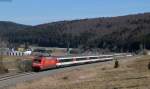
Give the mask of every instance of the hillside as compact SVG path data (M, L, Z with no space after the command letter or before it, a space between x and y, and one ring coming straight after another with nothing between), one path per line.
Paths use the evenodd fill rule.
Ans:
M70 47L77 47L86 49L95 48L108 49L111 51L119 51L117 52L124 51L135 51L140 49L140 46L144 45L147 49L150 49L150 13L143 13L145 14L140 14L123 16L113 17L97 18L85 19L68 21L64 21L49 23L28 27L21 27L22 30L18 30L7 33L3 33L4 37L8 38L10 43L14 43L21 44L26 42L32 45L32 44L36 44L40 46L49 46L54 47L52 46L59 47L67 47L70 43ZM9 25L5 27L7 27L11 28ZM3 25L1 26L0 24L0 30Z
M32 26L27 25L29 26L25 25L19 24L13 22L5 21L0 21L0 36L2 36L6 34L10 34L8 33L12 34L18 30L22 30L30 27Z
M22 30L26 28L30 27L32 26L20 24L12 22L6 21L0 21L0 31L5 31L5 30L9 31L14 30Z

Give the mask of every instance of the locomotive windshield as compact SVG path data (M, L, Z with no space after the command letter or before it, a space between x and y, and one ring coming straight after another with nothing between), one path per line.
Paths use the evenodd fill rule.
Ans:
M34 60L34 62L39 63L41 62L41 57L35 57Z

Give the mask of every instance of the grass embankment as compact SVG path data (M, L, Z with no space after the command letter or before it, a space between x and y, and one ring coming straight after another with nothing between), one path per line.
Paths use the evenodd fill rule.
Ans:
M150 56L146 56L138 59L131 59L123 60L119 60L119 68L114 68L114 60L113 62L101 63L90 66L87 68L73 69L75 70L69 71L65 71L61 73L55 74L51 76L47 77L37 81L37 80L16 85L16 87L9 88L12 89L150 89L150 84L149 86L150 80L150 70L148 70L148 62L150 62Z

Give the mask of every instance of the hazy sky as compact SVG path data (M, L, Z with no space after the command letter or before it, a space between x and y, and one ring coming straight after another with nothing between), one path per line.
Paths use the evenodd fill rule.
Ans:
M44 23L62 20L82 19L87 18L102 17L113 16L117 16L131 14L141 13L146 12L150 12L150 0L13 0L9 2L9 0L0 0L0 21L13 21L18 23L34 25Z

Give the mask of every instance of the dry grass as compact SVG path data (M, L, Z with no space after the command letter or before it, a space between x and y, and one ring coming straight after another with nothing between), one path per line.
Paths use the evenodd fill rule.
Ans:
M18 66L20 62L20 61L25 60L30 60L33 58L30 56L20 56L22 57L16 56L4 56L3 60L3 64L5 68L9 70L9 72L15 72L19 70Z
M90 68L85 68L75 69L71 71L65 71L61 73L55 74L45 78L41 79L37 81L37 80L16 85L16 87L12 87L9 89L150 89L150 84L149 86L150 80L150 71L147 66L149 61L150 61L150 57L149 56L139 59L135 59L129 60L131 59L125 60L119 60L119 68L115 69L114 66L114 62L110 62L97 64L89 67Z

